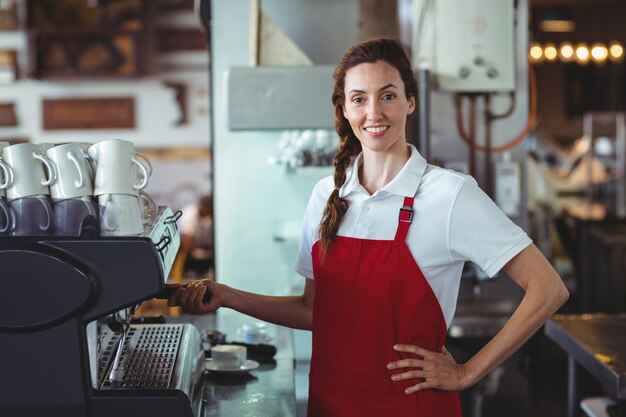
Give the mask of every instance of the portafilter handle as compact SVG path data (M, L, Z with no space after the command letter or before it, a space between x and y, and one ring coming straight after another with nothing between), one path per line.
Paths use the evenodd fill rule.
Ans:
M188 284L176 284L174 285L168 285L164 287L162 291L155 295L153 298L158 299L168 299L179 287L184 287ZM205 305L211 301L212 293L207 289L203 297L202 301Z

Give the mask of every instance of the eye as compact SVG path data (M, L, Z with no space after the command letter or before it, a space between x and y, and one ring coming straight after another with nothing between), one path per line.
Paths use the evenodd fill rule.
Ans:
M396 95L392 93L386 93L382 96L382 100L385 101L390 101L395 99L396 97Z
M352 103L357 104L361 104L365 101L363 97L361 96L356 96L351 99L351 101Z

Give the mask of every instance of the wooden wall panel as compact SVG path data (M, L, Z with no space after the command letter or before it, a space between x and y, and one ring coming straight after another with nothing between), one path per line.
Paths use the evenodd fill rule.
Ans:
M91 98L69 99L43 99L43 130L74 129L135 129L135 99L131 97L120 97L116 98Z
M6 127L17 126L17 119L15 111L14 103L0 103L0 127Z

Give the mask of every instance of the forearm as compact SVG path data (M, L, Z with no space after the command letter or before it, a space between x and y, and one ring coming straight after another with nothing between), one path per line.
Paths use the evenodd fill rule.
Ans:
M522 346L543 324L554 312L554 311L545 304L541 305L530 298L526 296L516 311L497 335L488 343L473 357L465 364L465 370L469 385L475 384L503 362Z
M297 329L311 330L312 326L312 305L308 302L304 296L270 296L251 293L235 289L229 287L224 293L222 307L227 307L248 315L255 317L261 320Z
M526 290L525 296L513 315L497 335L464 365L468 385L473 385L499 365L524 344L565 302L569 295L559 276L542 256L538 258L538 251L533 245L524 255L532 254L533 262L527 261L514 263L508 267L507 273ZM533 277L527 280L520 277Z

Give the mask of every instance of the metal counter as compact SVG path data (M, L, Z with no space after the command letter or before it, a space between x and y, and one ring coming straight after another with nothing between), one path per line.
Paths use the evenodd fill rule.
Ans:
M626 314L601 314L562 315L556 315L546 323L545 334L568 354L568 417L573 417L577 415L576 373L576 363L580 364L596 378L615 398L626 399Z
M250 417L254 416L275 417L296 417L295 372L292 333L289 328L267 324L267 334L271 337L270 343L277 347L277 352L272 363L263 363L257 368L245 374L227 375L205 372L203 377L204 417ZM226 309L214 315L185 315L167 318L167 322L180 322L191 323L199 329L216 330L225 333L227 342L240 340L236 331L245 323L259 322L255 319Z

